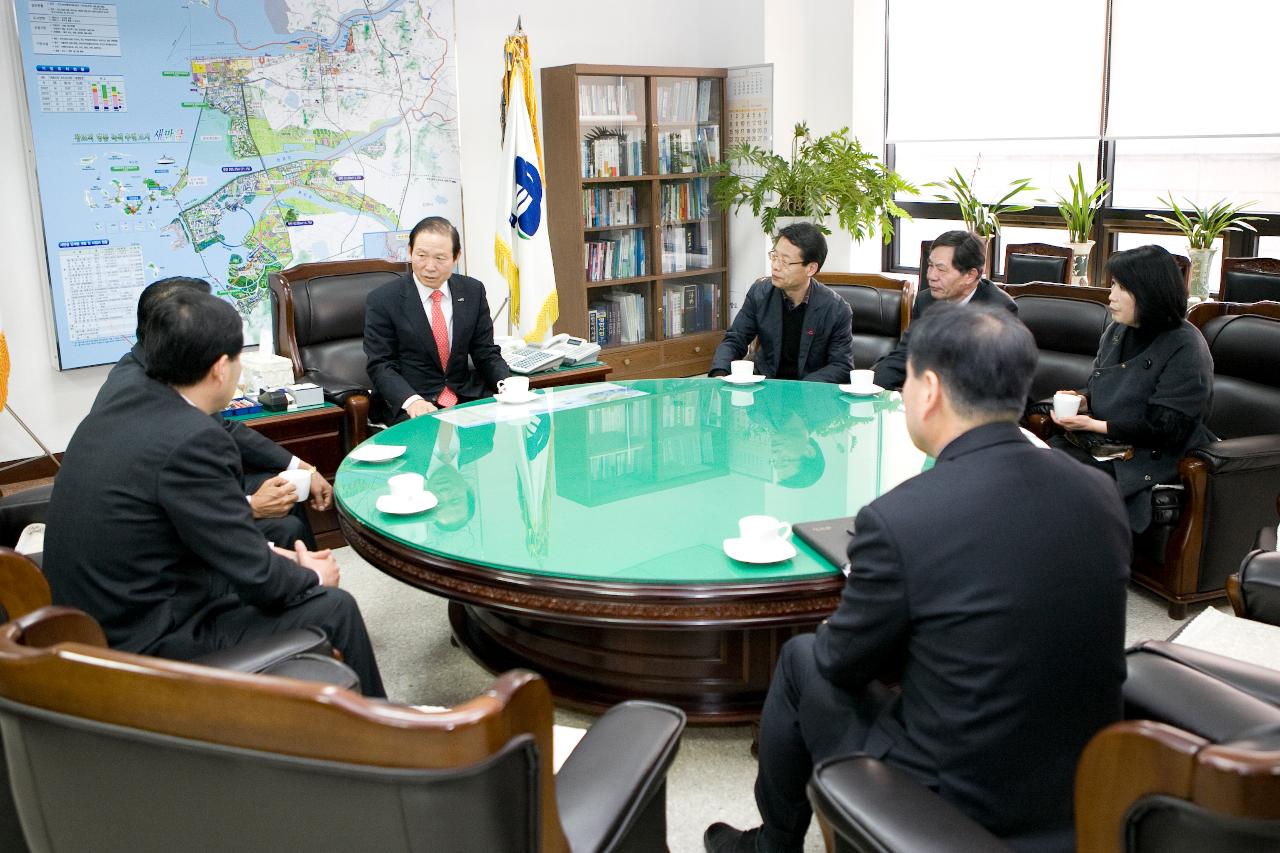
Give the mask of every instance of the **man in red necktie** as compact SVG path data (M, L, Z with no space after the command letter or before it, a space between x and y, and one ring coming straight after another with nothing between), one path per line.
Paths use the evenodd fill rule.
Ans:
M410 233L409 248L411 273L372 291L367 298L364 340L368 371L385 409L384 413L389 424L418 416L493 393L498 382L511 374L493 338L493 327L483 284L475 279L452 272L460 255L460 237L456 228L445 218L429 217L419 222Z

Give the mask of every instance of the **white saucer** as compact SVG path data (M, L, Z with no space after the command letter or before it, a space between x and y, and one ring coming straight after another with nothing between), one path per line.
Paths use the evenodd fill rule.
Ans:
M763 381L767 378L763 375L756 375L741 377L730 374L719 376L724 381L733 385L749 385L758 383Z
M856 388L850 384L841 384L838 387L841 392L855 396L874 396L886 390L880 386L874 384L866 388Z
M791 540L779 538L770 543L763 549L759 543L752 541L745 541L740 538L731 538L723 540L723 548L726 554L736 561L755 564L766 564L779 562L792 558L797 554L797 550Z
M513 392L505 393L495 393L493 399L499 403L512 404L521 404L533 401L539 396L535 391L529 390L522 394L518 394Z
M406 502L390 494L379 496L376 502L376 508L383 513L399 515L415 514L431 509L437 505L438 499L432 492L424 490L421 494Z
M354 449L349 453L349 457L355 460L363 462L382 462L397 458L405 453L407 447L403 445L390 445L370 444L366 443Z

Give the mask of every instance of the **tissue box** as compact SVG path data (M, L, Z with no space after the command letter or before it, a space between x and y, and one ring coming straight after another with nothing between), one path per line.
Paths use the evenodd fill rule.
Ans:
M290 385L294 380L292 360L285 357L259 351L241 355L242 373L241 385L255 393L263 389L272 389Z
M323 389L312 383L301 383L287 387L288 392L293 396L296 407L300 408L323 405L324 400Z

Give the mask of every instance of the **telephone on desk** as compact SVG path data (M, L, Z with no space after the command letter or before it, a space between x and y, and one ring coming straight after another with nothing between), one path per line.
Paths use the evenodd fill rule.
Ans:
M600 351L600 345L562 333L554 336L541 344L515 348L503 353L503 357L512 371L519 374L529 374L558 367L562 362L572 365L593 360Z

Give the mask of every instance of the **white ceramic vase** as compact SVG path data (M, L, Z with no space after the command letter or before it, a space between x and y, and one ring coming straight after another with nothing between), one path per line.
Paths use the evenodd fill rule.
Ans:
M1089 284L1088 277L1088 270L1090 254L1095 243L1092 239L1082 242L1072 242L1068 244L1072 251L1071 268L1071 284L1079 286L1085 286Z

